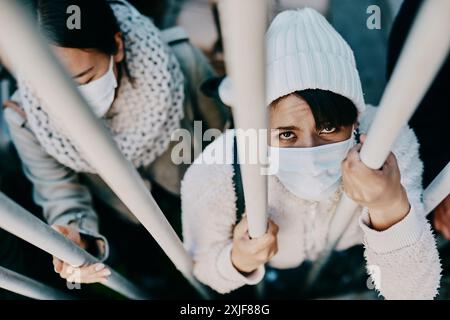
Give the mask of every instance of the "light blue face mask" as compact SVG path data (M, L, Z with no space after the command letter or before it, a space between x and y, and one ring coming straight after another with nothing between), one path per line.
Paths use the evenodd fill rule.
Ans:
M270 147L270 152L279 155L275 159L271 159L271 166L278 166L278 170L275 174L286 188L288 190L299 198L314 201L320 201L325 199L335 192L340 183L341 173L341 163L353 145L355 140L353 133L351 138L347 140L335 143L309 148L278 148Z
M115 90L118 86L116 78L113 69L114 64L113 57L111 57L109 67L107 72L99 78L87 84L82 85L78 86L79 91L80 91L97 117L101 118L107 113L112 104L114 100L115 94Z

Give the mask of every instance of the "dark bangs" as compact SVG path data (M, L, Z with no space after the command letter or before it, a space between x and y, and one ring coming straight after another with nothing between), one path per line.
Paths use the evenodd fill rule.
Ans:
M52 44L62 47L84 49L95 49L108 55L113 55L117 53L117 48L115 40L115 34L120 31L118 23L110 6L106 0L37 0L37 6L40 28ZM66 24L70 15L66 10L73 5L80 7L80 13L81 29L69 29Z
M307 89L293 93L304 99L310 107L315 120L317 131L329 127L333 127L337 128L354 124L357 119L357 108L351 100L345 97L327 90L315 89Z

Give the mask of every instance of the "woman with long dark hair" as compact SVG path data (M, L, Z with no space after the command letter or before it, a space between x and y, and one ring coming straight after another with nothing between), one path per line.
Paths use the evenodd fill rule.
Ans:
M172 32L168 38L156 28L150 19L142 15L126 1L86 0L37 0L36 7L38 27L49 41L53 50L63 64L96 115L108 129L122 153L138 169L149 188L155 186L176 197L179 193L179 183L188 165L176 165L171 161L170 152L175 143L171 143L171 134L181 128L193 131L193 120L203 120L204 129L211 128L224 129L226 112L196 90L202 79L212 76L213 72L199 51L190 46L185 35ZM92 193L107 207L122 214L125 220L136 223L136 219L100 178L95 170L59 124L49 117L46 111L45 102L18 76L19 91L16 97L17 103L8 102L5 114L12 138L22 161L25 173L34 185L34 201L42 207L45 219L58 231L104 260L109 255L106 238L99 234L97 214L92 205ZM63 277L72 281L92 283L105 280L109 273L103 264L82 267L79 280L74 278L69 265L54 258L54 269ZM78 7L80 26L68 28L68 8L74 5Z

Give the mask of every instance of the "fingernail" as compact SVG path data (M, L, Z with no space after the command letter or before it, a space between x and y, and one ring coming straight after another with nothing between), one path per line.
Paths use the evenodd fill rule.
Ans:
M105 266L104 264L100 263L99 265L98 263L95 267L95 271L99 271L103 269Z
M106 269L105 273L104 271L105 276L107 276L111 275L111 271L108 269Z

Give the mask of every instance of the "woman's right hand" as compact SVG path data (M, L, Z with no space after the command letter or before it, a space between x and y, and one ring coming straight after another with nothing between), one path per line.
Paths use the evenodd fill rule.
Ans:
M62 278L74 283L95 283L99 282L103 283L107 281L108 276L111 275L111 271L102 263L97 263L89 265L85 265L78 267L74 267L69 264L62 261L55 257L53 259L54 271L59 274ZM83 240L77 228L70 225L53 225L52 227L57 231L75 243L83 249L87 249L87 245Z
M251 239L248 232L248 224L247 217L244 217L234 228L232 249L231 254L231 260L235 268L242 273L250 273L256 270L259 266L264 264L271 260L273 256L277 253L278 249L277 239L278 227L273 221L269 219L267 233L258 238Z

